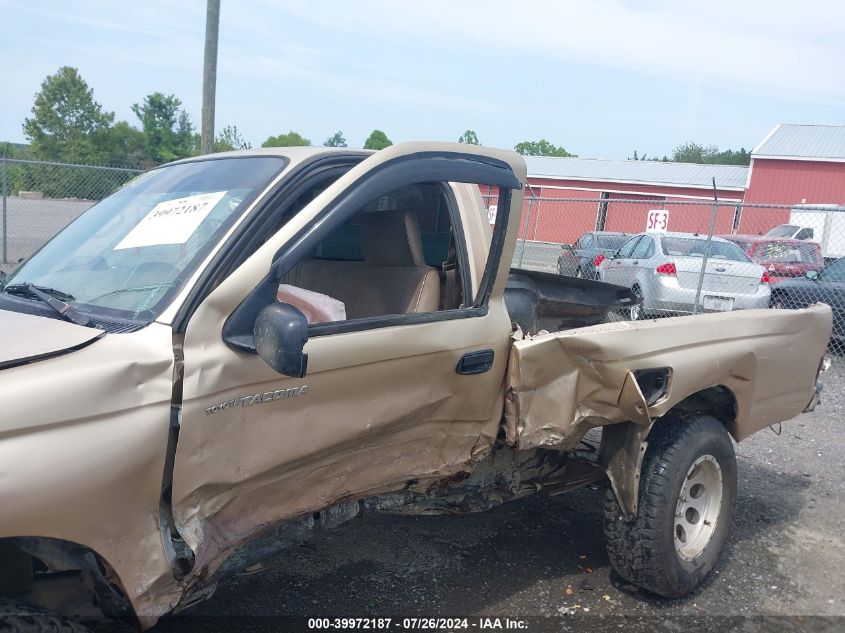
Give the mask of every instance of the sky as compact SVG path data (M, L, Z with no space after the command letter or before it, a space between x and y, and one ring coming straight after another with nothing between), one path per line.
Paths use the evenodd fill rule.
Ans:
M634 153L661 156L687 140L727 149L752 148L778 123L845 124L845 4L839 0L710 0L706 3L671 0L430 0L411 2L388 0L221 0L216 125L234 125L256 147L269 136L295 130L317 145L340 129L351 147L360 147L373 128L383 129L392 140L456 140L465 129L474 129L483 145L511 148L520 141L544 138L582 157L624 159ZM131 106L153 91L178 95L195 123L200 124L205 11L203 0L145 0L141 3L99 0L0 0L0 77L0 140L25 142L21 125L44 78L66 64L78 68L104 108L137 125Z

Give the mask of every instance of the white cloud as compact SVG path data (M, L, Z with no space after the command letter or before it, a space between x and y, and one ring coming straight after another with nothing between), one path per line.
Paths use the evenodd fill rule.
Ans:
M845 6L835 0L823 0L800 3L758 0L713 0L707 3L669 2L625 2L621 0L595 0L579 2L488 0L481 4L464 0L429 0L423 3L392 2L385 0L330 1L268 0L270 6L330 30L355 33L362 38L378 38L471 48L525 56L528 64L531 57L606 66L677 79L693 77L771 93L790 91L796 96L845 99L845 47L841 35Z

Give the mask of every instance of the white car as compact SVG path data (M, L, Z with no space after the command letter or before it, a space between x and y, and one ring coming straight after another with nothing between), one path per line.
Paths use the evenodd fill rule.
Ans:
M754 263L738 246L721 238L712 238L706 268L701 270L707 250L707 237L686 233L643 233L632 237L611 257L602 262L598 269L600 280L630 288L642 299L642 303L630 309L630 318L634 320L645 316L693 313L700 276L704 275L698 311L702 312L757 308L767 308L771 294L769 273L764 267Z

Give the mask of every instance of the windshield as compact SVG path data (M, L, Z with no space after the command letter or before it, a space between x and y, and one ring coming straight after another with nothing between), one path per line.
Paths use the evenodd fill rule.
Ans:
M143 174L84 213L50 241L11 276L7 285L28 283L56 290L70 297L65 301L78 309L109 317L148 320L154 319L196 266L246 207L286 165L287 160L279 157L250 157L207 160L166 166Z
M662 242L663 254L671 256L696 257L703 257L707 250L707 239L663 237ZM737 245L727 241L719 241L714 239L710 246L709 258L746 262L752 261Z
M793 225L778 225L766 232L766 236L779 237L784 237L788 238L792 237L795 233L800 227Z
M602 249L611 249L615 250L621 247L628 238L628 235L605 235L597 234L598 247Z
M731 242L735 244L744 251L748 252L752 245L752 242L729 237L724 238Z

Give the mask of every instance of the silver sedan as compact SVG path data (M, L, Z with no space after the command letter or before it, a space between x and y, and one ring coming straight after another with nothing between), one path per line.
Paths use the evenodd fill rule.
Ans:
M706 268L701 270L707 250L707 238L688 233L642 233L631 238L613 256L602 262L598 269L600 280L632 288L635 293L642 297L642 304L631 309L630 318L637 319L646 316L665 314L685 314L693 312L699 280L703 272L703 279L698 312L719 311L768 307L770 296L769 275L765 268L755 263L735 244L720 238L713 237Z

